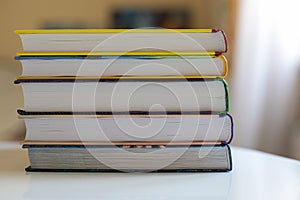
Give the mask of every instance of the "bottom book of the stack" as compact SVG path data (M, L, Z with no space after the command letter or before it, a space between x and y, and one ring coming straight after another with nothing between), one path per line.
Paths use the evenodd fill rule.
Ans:
M176 145L117 145L110 144L110 145L83 144L79 145L71 144L36 144L24 143L22 148L28 148L28 152L31 166L26 169L28 171L72 171L76 172L85 171L89 172L108 171L143 172L155 172L159 171L163 172L174 171L190 172L197 171L230 171L232 168L231 154L229 145L184 145L180 144Z

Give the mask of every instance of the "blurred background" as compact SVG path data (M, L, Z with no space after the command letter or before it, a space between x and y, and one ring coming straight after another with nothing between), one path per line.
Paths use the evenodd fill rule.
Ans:
M234 145L260 150L285 156L300 159L300 27L297 19L300 19L300 2L289 0L281 1L259 0L153 0L144 2L137 0L88 0L84 1L76 0L28 0L24 1L14 0L0 0L0 136L0 140L23 140L25 129L22 120L17 120L16 109L22 108L23 100L21 87L13 85L14 78L21 74L21 64L14 60L15 53L22 50L20 39L12 32L17 29L64 28L127 28L150 27L179 28L220 28L225 30L229 43L229 51L225 54L228 58L230 70L229 75L226 79L229 84L231 100L231 112L235 119L235 132Z

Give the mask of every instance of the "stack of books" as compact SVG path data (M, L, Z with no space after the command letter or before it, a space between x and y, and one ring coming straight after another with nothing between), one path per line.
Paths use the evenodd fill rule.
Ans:
M23 71L22 76L18 77L14 83L22 85L24 96L24 110L18 110L19 117L25 120L26 136L22 146L28 149L30 164L26 171L174 171L231 171L232 164L229 144L233 136L233 121L229 113L229 97L227 85L223 78L227 76L228 66L226 59L222 54L228 50L224 31L212 29L136 29L132 30L116 29L81 29L76 30L20 30L15 32L21 36L23 50L15 58L22 63Z

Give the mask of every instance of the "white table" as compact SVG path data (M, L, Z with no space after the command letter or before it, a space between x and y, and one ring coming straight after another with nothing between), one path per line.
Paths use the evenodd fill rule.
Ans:
M113 173L25 173L24 168L28 165L27 154L26 150L21 150L17 143L0 143L0 157L1 161L0 172L0 200L13 199L119 199L128 199L132 200L139 199L187 199L186 197L193 199L233 199L242 200L249 199L253 200L264 199L284 199L288 200L295 199L300 200L300 162L293 160L256 151L236 147L232 148L234 168L232 172L228 173L153 173L137 174Z

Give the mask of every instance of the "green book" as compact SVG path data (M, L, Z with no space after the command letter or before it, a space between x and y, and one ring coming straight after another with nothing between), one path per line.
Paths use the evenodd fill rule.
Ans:
M22 85L24 96L24 110L28 112L96 112L119 113L141 112L144 113L197 113L208 114L226 114L229 110L229 97L227 84L224 79L159 79L161 78L153 79L87 79L64 77L56 77L51 79L19 79L14 82Z

